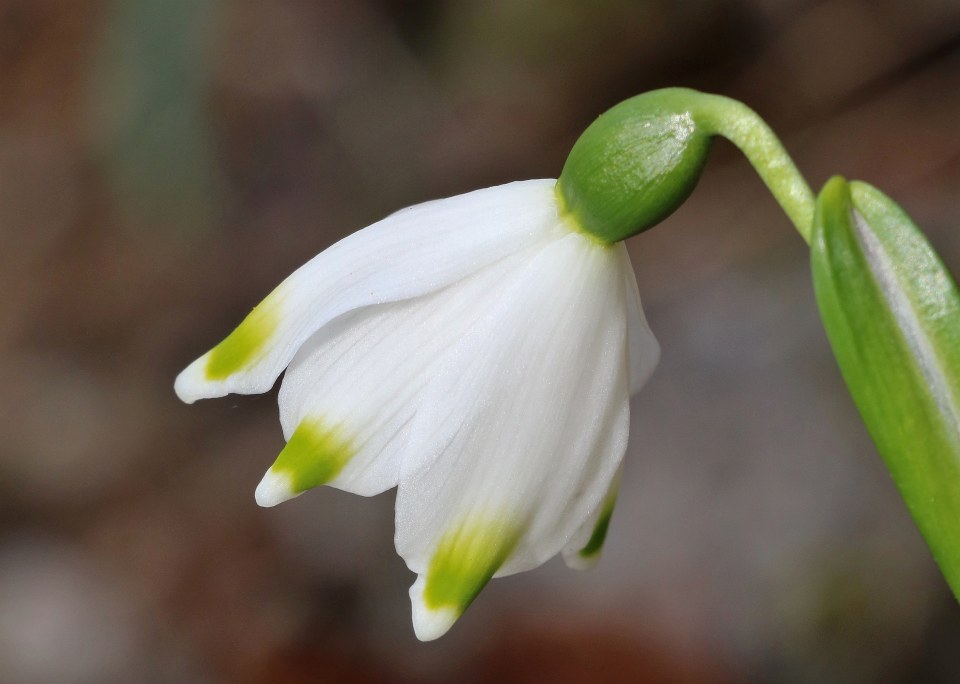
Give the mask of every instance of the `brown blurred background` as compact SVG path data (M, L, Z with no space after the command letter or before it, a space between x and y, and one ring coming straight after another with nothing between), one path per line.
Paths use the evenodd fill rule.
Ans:
M337 239L404 205L516 179L556 176L573 141L594 116L633 93L680 84L743 98L771 123L817 189L833 172L870 181L898 199L926 231L954 273L960 272L960 8L956 0L499 0L489 1L317 0L1 0L0 5L0 601L0 682L951 682L960 681L960 611L929 557L845 393L816 314L804 246L743 159L722 142L692 199L662 226L629 242L649 319L664 348L662 365L637 401L625 483L601 564L588 574L573 573L556 560L536 571L493 582L450 634L434 644L418 644L411 631L407 589L413 578L393 551L393 493L367 500L324 488L272 510L255 507L252 490L282 445L274 394L181 405L171 391L175 372L215 342L288 272Z

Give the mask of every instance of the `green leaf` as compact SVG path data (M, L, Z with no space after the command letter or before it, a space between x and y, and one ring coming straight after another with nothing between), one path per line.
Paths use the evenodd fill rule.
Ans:
M844 379L870 433L912 515L956 597L960 600L960 296L955 283L918 228L893 201L869 185L836 177L827 182L817 200L811 251L814 285L821 316Z

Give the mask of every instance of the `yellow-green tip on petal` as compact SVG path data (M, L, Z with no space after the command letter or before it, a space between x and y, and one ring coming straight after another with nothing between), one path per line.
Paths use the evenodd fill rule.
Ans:
M204 371L207 380L222 380L248 367L260 357L269 339L276 330L279 321L278 298L274 292L254 308L251 312L231 334L209 352Z
M481 522L467 522L451 529L440 541L425 575L421 575L411 588L414 627L417 637L423 641L433 640L445 634L507 559L519 540L520 533L519 526L499 519L488 519Z
M601 557L603 548L619 492L619 474L602 503L602 507L594 525L590 536L585 545L578 550L564 551L564 559L568 567L577 570L586 570L594 567Z
M322 419L310 418L302 421L256 489L255 497L258 504L266 507L273 506L298 495L304 491L331 481L338 475L356 453L355 449L342 428L328 425Z

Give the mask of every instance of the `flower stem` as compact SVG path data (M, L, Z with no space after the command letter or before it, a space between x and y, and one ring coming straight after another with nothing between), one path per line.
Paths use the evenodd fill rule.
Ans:
M813 193L780 141L769 126L751 109L742 103L727 97L698 92L693 105L695 120L711 134L720 135L728 139L743 152L805 241L810 243L815 204Z

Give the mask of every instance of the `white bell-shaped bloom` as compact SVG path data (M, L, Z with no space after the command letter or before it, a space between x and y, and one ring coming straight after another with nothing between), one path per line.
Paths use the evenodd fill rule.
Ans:
M610 246L578 230L561 208L552 179L507 184L405 209L336 243L288 277L223 342L185 369L176 380L176 392L183 401L268 390L286 368L278 401L286 445L255 491L258 504L270 507L322 483L367 496L397 486L395 546L417 578L411 589L415 630L420 639L433 639L446 632L490 578L534 568L561 551L571 567L588 567L598 556L616 495L616 483L628 436L629 398L646 380L659 358L659 348L645 321L628 255L622 243Z

